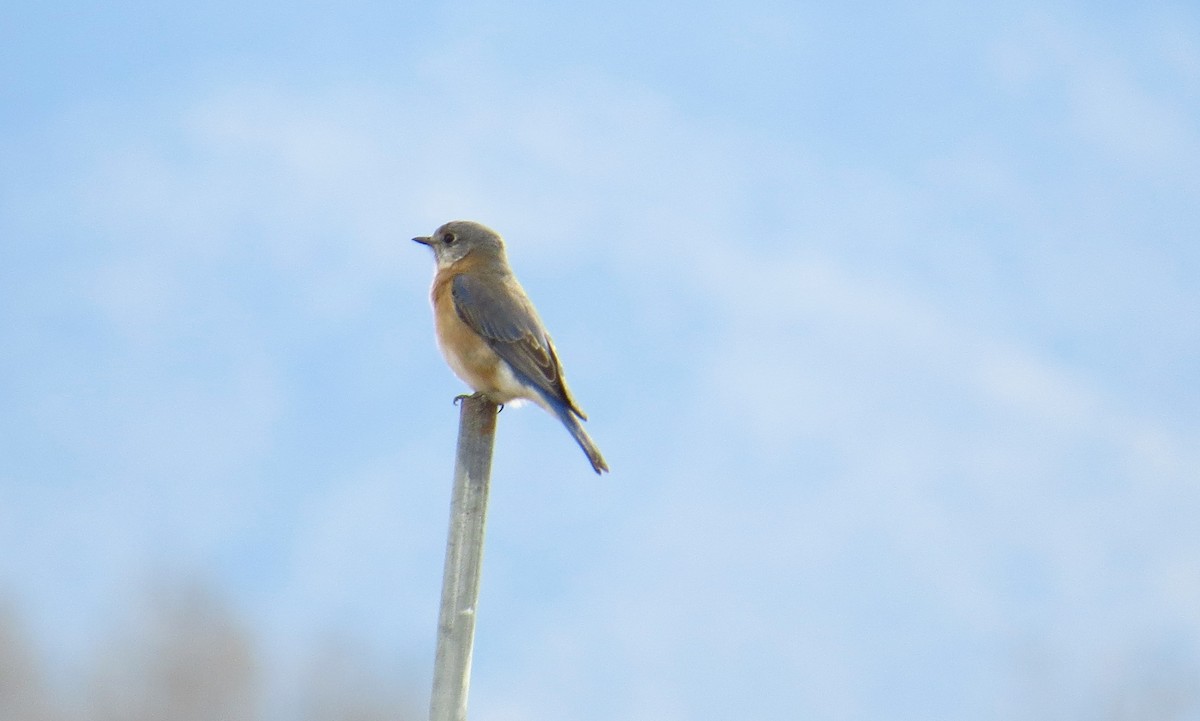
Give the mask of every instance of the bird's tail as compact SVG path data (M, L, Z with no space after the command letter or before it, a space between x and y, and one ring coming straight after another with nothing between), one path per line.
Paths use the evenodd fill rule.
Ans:
M564 425L587 456L593 468L597 474L609 471L609 467L595 444L570 409L564 407L556 408L557 414Z

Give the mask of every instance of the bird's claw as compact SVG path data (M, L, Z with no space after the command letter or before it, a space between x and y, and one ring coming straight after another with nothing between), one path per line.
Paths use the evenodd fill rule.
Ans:
M492 402L486 394L482 392L476 392L472 394L462 394L458 395L453 398L453 404L457 405L462 401L466 399L481 399L490 402ZM504 403L498 403L498 413L504 409Z

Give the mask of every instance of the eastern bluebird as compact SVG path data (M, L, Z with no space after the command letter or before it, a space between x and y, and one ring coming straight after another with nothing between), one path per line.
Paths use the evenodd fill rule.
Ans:
M413 238L434 251L436 267L431 293L438 346L454 373L477 392L502 405L515 399L529 399L559 419L584 451L597 475L610 469L579 421L588 419L570 394L553 344L530 300L509 267L502 237L492 229L472 221L453 221L440 226L433 235Z

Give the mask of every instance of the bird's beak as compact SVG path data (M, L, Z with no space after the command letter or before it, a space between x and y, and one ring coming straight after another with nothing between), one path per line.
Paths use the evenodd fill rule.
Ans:
M431 246L432 244L432 238L428 236L420 236L412 238L413 241L424 245Z

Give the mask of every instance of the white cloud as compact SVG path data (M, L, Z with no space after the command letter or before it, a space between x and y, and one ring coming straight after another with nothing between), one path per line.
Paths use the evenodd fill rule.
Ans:
M993 47L994 70L1005 83L1021 92L1045 94L1052 103L1060 103L1071 129L1100 153L1145 179L1196 184L1200 138L1188 118L1192 110L1169 81L1165 89L1143 81L1148 76L1162 79L1162 66L1149 73L1136 66L1137 56L1126 46L1116 46L1048 14L1039 14L1030 18ZM1176 31L1158 39L1161 47L1182 69L1188 68L1188 35L1180 33ZM1150 62L1161 62L1156 56Z

